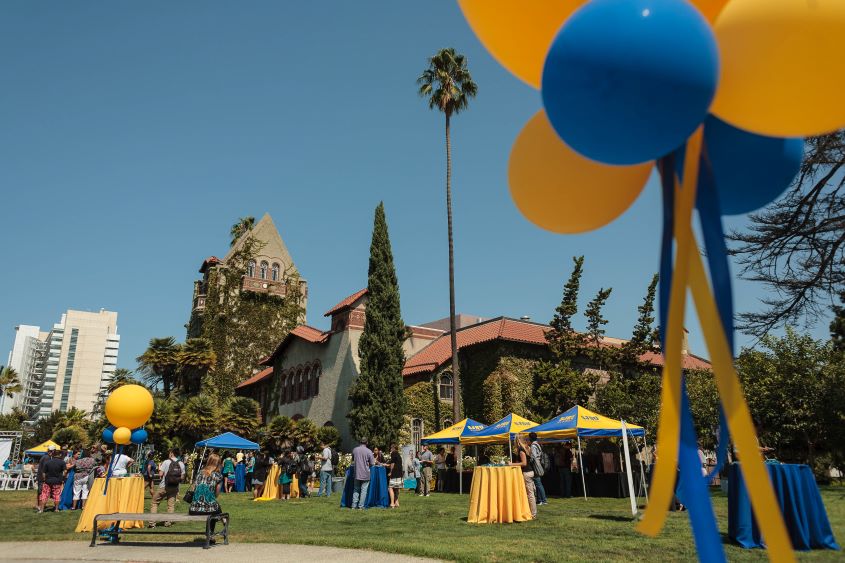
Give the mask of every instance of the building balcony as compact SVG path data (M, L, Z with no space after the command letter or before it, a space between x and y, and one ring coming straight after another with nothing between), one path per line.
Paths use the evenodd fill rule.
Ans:
M268 294L280 297L285 297L287 288L284 280L273 280L247 276L242 276L241 290Z
M206 298L206 294L199 294L195 296L193 306L193 311L203 311L205 308Z

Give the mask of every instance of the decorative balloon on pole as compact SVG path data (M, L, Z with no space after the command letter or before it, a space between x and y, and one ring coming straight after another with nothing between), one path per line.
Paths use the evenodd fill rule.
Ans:
M102 437L105 442L115 444L119 446L109 467L103 492L104 496L107 491L115 460L123 453L123 446L130 444L142 445L148 438L148 433L143 427L152 414L154 407L153 397L147 389L138 385L125 385L113 390L105 402L105 414L111 425L103 430Z
M659 534L675 492L687 505L700 560L725 561L721 540L697 452L697 441L681 366L682 336L688 291L692 296L712 360L722 411L718 458L722 462L729 433L739 452L749 497L772 560L794 561L794 553L757 444L755 431L735 368L732 286L721 216L751 212L775 200L789 185L802 164L804 136L819 135L845 127L845 106L840 99L845 83L841 55L845 50L845 0L458 0L465 17L484 46L506 69L540 91L544 108L529 121L514 143L508 166L511 197L525 217L542 228L560 233L578 233L601 227L623 213L640 192L654 163L660 173L663 197L663 229L660 268L660 324L664 363L657 447L660 453L653 478L649 507L638 529L649 535ZM692 227L692 209L697 209L708 263L705 268Z

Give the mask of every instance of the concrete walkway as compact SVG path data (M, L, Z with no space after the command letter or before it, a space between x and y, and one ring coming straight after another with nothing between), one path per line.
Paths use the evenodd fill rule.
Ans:
M91 549L88 541L40 542L3 542L0 546L0 561L110 561L133 562L165 562L182 563L191 560L207 563L242 561L253 563L285 562L334 563L341 561L348 563L380 562L387 563L416 563L433 562L437 560L371 551L300 545L258 543L242 543L215 546L205 551L199 543L170 543L152 544L144 542L122 542L117 545L100 545Z

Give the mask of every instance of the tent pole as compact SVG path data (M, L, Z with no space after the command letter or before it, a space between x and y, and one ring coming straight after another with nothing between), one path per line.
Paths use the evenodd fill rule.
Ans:
M459 484L459 494L462 495L462 480L463 482L462 475L462 458L463 458L461 445L459 444L456 449L457 451L458 472Z
M585 469L583 463L582 451L581 447L580 436L576 434L577 439L578 443L579 467L579 471L581 475L582 483L582 487L585 501L587 498L585 480L585 475L584 477Z

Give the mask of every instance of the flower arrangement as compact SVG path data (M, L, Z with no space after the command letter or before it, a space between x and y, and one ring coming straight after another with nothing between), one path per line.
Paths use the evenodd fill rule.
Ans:
M341 475L345 474L346 470L352 465L352 453L340 453L338 457L338 474Z
M464 456L462 462L462 466L464 470L472 470L477 466L477 462L475 458L470 456Z
M495 455L490 457L491 465L502 466L507 465L508 461L508 457L503 455L499 456Z

